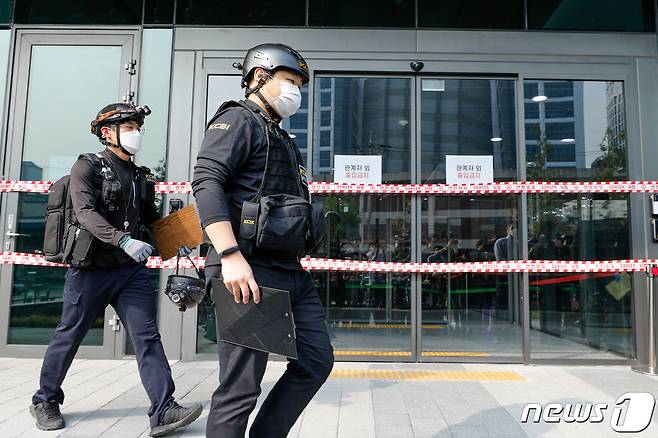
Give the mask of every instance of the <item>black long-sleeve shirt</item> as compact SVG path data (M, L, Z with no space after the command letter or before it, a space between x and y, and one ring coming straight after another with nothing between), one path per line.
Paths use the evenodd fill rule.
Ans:
M250 200L258 192L265 170L267 147L267 140L259 123L249 111L240 107L231 107L215 118L206 131L195 165L192 186L203 228L215 222L230 221L236 238L238 239L241 208L244 201ZM255 255L247 258L248 262L291 269L300 269L299 260L285 259L265 258ZM207 256L206 265L217 264L217 253L212 246ZM246 99L246 104L260 117L260 106Z
M135 262L118 245L119 241L127 234L137 238L140 215L142 224L148 225L160 218L155 204L141 206L141 185L137 177L137 166L131 161L125 161L121 159L112 152L107 149L101 152L112 171L120 181L122 189L116 203L117 208L113 211L107 211L99 205L99 195L100 189L97 171L88 159L78 159L71 169L69 188L72 203L76 218L81 227L93 234L98 240L92 265L101 267L124 266ZM127 207L128 213L127 218L129 225L127 230L124 229L125 212Z

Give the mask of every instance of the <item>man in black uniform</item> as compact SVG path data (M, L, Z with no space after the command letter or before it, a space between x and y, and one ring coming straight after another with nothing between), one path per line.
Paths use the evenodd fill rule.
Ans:
M58 407L65 400L61 385L81 342L99 313L108 305L112 305L126 328L134 347L142 381L151 402L149 414L152 436L160 436L192 422L201 414L202 406L198 404L188 408L182 407L173 400L174 385L156 324L155 295L147 274L146 261L153 249L148 243L138 239L140 225L149 225L159 218L155 202L153 179L148 168L136 166L130 158L141 148L140 129L146 115L150 114L148 107L138 107L125 103L115 103L102 108L91 125L91 130L107 148L102 153L82 155L72 167L69 185L74 219L80 230L64 286L62 317L46 352L42 366L39 390L34 394L30 411L41 430L54 430L64 428L64 422ZM85 235L89 235L90 249L84 256L79 248Z
M249 435L253 438L284 438L303 410L329 376L333 366L333 351L327 331L320 299L309 272L304 271L297 256L283 256L276 252L246 251L242 241L238 242L242 205L257 194L266 175L266 156L273 163L263 195L279 193L300 194L309 199L306 171L298 148L278 123L296 112L301 104L301 86L309 80L308 68L303 58L290 47L279 44L263 44L249 50L242 66L242 87L246 89L247 100L223 104L209 124L196 163L192 185L203 227L212 244L206 260L207 289L211 289L210 278L221 278L237 302L248 303L251 296L257 304L261 298L258 284L290 291L293 314L296 328L297 360L289 360L286 371L269 393L253 423ZM213 394L206 432L207 437L236 438L244 436L249 416L256 404L268 357L267 353L219 341L220 385Z

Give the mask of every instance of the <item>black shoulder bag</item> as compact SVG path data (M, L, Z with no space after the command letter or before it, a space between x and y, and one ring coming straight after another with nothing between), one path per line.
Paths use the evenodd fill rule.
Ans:
M256 253L281 258L292 258L301 257L312 251L323 242L325 234L324 225L323 206L321 202L311 202L304 197L304 193L297 175L297 182L300 196L289 194L277 194L262 196L265 181L269 174L270 137L268 129L264 121L247 106L240 102L242 107L248 110L257 120L267 139L267 147L265 171L257 194L250 200L243 203L241 213L238 243L243 254L248 257ZM295 154L289 144L287 148L291 162L295 169L299 168Z

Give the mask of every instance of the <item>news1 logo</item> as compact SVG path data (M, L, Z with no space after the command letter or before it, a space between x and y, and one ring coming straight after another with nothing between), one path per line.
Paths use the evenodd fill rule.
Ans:
M546 423L557 423L561 422L570 423L600 423L604 421L609 407L607 403L567 403L563 404L557 403L550 403L543 407L537 403L530 403L525 405L520 418L521 423L538 423L542 421ZM636 433L645 430L651 422L656 402L653 394L641 392L643 393L625 393L618 397L612 410L610 418L610 426L614 431L622 433Z

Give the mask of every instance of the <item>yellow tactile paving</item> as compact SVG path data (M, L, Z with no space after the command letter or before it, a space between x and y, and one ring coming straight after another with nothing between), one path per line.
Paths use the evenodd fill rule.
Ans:
M411 352L397 351L378 351L356 350L334 350L334 356L351 356L355 355L362 356L384 356L407 357L411 357ZM429 351L425 352L422 352L422 356L427 357L485 357L489 356L489 353L483 352L469 352L447 351Z
M466 352L434 351L426 351L422 352L422 356L429 357L488 357L490 353L482 352L472 352L464 351Z
M334 350L334 355L337 356L357 355L360 356L382 356L411 357L411 352L391 351L370 351L348 350Z
M525 379L516 372L508 371L439 371L409 370L358 369L334 369L329 378L340 379L370 379L393 380L443 380L466 381L478 381L482 380L491 381L522 381Z

